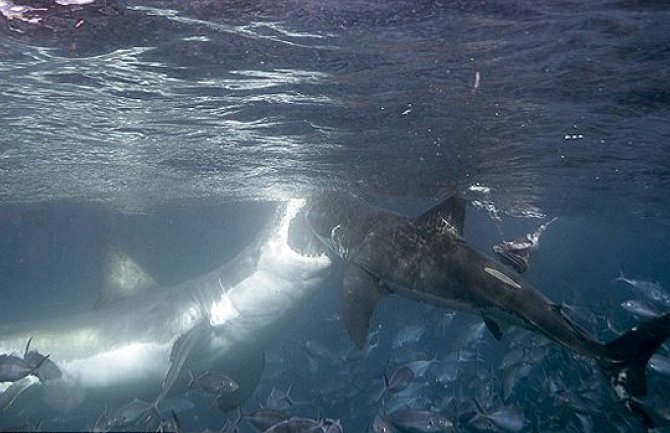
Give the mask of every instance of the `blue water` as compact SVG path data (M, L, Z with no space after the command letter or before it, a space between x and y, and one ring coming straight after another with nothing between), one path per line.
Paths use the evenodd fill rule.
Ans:
M567 313L598 338L609 340L608 317L623 330L641 320L619 305L641 295L615 279L620 273L670 289L670 95L670 8L661 1L360 1L306 0L105 2L97 0L91 5L52 10L49 27L0 16L0 311L1 323L85 312L96 301L106 246L121 245L162 284L171 285L208 271L235 256L267 221L274 202L334 187L354 191L395 210L416 216L453 190L481 185L491 189L484 197L497 209L500 222L480 207L469 207L465 238L486 253L496 242L525 234L550 217L556 217L532 258L527 278L552 299L570 306ZM459 365L454 380L438 379L448 356L461 346L481 319L393 297L382 302L373 319L378 345L364 357L357 355L341 320L341 274L337 272L268 350L265 376L244 410L259 408L272 388L291 389L293 415L337 417L348 432L364 432L381 406L382 374L411 359L440 359L408 394L391 398L383 404L438 410L455 420L477 399L489 410L513 406L524 413L524 431L638 431L642 427L616 401L594 365L530 333L515 332L498 342L486 332L475 337L477 358ZM500 364L521 342L542 346L545 354L507 395L502 384L511 371ZM187 430L219 429L228 417L205 402L178 414ZM661 419L670 417L667 373L649 372L649 403ZM404 325L426 326L419 341L395 350L392 343ZM45 428L89 429L98 413L72 422L65 413L62 420L48 420Z

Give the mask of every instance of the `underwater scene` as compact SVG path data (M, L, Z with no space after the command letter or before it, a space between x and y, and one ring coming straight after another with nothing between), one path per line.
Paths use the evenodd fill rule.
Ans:
M0 431L318 433L547 432L670 432L670 69L670 5L654 0L537 1L523 0L0 0Z

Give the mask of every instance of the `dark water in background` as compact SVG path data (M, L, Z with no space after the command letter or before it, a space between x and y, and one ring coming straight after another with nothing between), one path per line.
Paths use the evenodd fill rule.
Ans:
M0 44L0 287L3 322L81 311L95 302L104 248L110 243L124 245L161 283L175 283L210 269L239 252L270 213L269 201L304 195L318 188L338 186L362 192L394 208L416 215L450 190L480 184L492 188L488 197L501 212L503 233L509 238L531 231L541 220L520 217L541 214L560 218L547 232L527 277L553 299L571 304L586 328L606 339L605 311L627 327L637 320L618 305L634 293L624 285L613 283L621 268L632 277L670 287L670 148L670 57L669 7L662 1L537 2L525 1L305 1L180 1L128 2L118 15L85 9L80 28L65 19L61 29L36 29L25 23L2 21ZM295 414L341 418L346 431L363 431L382 405L369 401L381 384L381 373L411 358L445 359L480 321L458 313L449 327L446 312L397 298L383 302L373 321L382 327L379 346L365 360L342 360L353 348L338 316L340 279L334 278L269 352L267 376L247 407L256 408L272 388L292 387ZM447 386L428 376L416 394L396 399L418 407L439 409L456 416L450 397L458 393L485 401L489 408L499 408L500 362L517 339L511 337L499 343L486 333L480 337L481 365L460 366L464 372ZM505 402L523 409L530 432L532 419L558 419L555 431L586 431L618 425L611 415L619 409L601 386L596 403L574 416L585 383L576 378L553 400L530 379ZM486 251L501 238L487 213L472 208L466 224L466 239ZM589 371L587 362L573 359L553 345L532 378L544 378L542 371ZM224 417L205 406L184 413L182 422L195 428L220 428ZM417 344L396 351L391 345L400 328L412 324L427 326ZM651 395L656 407L667 412L667 378L654 372ZM310 341L326 347L328 355L314 354Z

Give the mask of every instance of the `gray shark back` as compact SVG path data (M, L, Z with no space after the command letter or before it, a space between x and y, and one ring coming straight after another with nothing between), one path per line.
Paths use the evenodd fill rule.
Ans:
M641 413L631 398L646 393L645 367L651 356L670 334L670 312L639 325L608 345L600 343L573 322L559 305L553 303L516 273L471 247L462 239L465 201L459 194L453 195L415 219L372 206L357 197L337 192L323 194L313 199L307 214L309 223L318 238L346 261L344 280L344 317L348 332L357 346L362 347L365 343L370 319L378 302L386 295L395 293L430 303L479 314L496 338L501 339L504 324L516 324L543 335L577 353L594 358L602 367L620 397L624 399L631 410Z

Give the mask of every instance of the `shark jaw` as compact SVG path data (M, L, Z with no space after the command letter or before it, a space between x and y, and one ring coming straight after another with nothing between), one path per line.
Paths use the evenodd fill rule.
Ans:
M332 262L318 240L314 239L309 228L303 220L303 212L306 201L302 199L292 199L282 205L275 220L271 225L271 235L259 246L256 271L243 280L229 288L219 279L221 294L212 304L208 311L210 325L219 328L226 326L235 328L237 322L244 323L246 328L244 332L240 329L240 334L247 334L255 327L249 322L262 323L273 322L282 317L323 283L329 274Z

